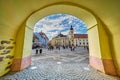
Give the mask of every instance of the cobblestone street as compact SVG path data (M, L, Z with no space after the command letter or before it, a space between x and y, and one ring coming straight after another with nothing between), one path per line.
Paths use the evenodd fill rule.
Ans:
M30 66L22 71L18 72L11 72L0 78L0 80L120 80L120 78L113 76L107 75L96 70L89 66L89 55L87 51L86 51L82 48L77 48L74 52L69 50L69 49L62 50L58 50L48 51L47 49L43 49L43 53L41 54L35 54L35 50L32 51L32 62Z

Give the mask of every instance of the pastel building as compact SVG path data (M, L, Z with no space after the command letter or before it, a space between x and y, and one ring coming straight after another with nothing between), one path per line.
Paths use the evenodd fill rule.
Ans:
M43 46L46 47L48 43L49 40L45 33L43 33L42 31L38 33L37 32L33 34L33 43L38 43Z

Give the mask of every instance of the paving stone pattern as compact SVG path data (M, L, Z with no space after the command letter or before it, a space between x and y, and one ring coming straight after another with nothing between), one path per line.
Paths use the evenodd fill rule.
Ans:
M87 51L82 48L76 48L76 50L74 52L69 50L69 49L62 50L58 50L48 51L47 49L43 49L43 53L41 54L35 54L35 50L32 51L32 61L31 65L27 68L19 72L11 72L0 78L0 80L120 80L120 78L113 76L107 75L96 70L91 67L88 62L89 62L89 55Z

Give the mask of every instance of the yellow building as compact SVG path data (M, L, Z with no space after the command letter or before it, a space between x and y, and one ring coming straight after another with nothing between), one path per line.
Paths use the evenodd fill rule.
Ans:
M86 34L74 34L74 30L72 26L71 27L69 33L69 35L65 35L61 34L61 33L52 39L49 43L53 46L57 45L64 46L73 46L71 45L78 46L88 46L88 35Z
M60 33L61 34L59 34L55 37L49 42L52 46L58 46L56 45L63 46L69 46L69 38L67 36Z

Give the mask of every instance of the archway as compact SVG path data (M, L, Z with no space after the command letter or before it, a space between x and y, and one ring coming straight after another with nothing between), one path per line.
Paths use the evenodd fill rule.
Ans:
M21 61L19 66L16 66L20 68L12 68L13 71L20 70L26 68L30 63L30 57L32 41L32 37L33 27L36 22L40 19L48 15L58 13L63 13L70 14L82 19L87 25L88 27L88 36L89 40L90 54L90 65L99 70L105 73L109 74L116 75L116 70L111 56L111 52L109 46L109 41L108 39L109 37L105 29L103 28L104 26L100 20L94 15L86 10L82 8L79 7L81 6L74 4L65 4L57 3L59 4L55 4L49 5L40 9L29 16L28 20L26 20L26 23L24 23L17 36L22 37L21 39L25 39L21 41L23 41L23 46L21 45L24 48L21 50L22 54L18 56L21 56ZM18 48L14 51L18 54L15 55L19 54ZM13 63L13 65L17 65L15 59ZM17 43L18 42L21 40L17 39ZM19 46L21 46L20 45L16 45L16 47ZM26 33L22 34L20 34L24 32ZM16 55L15 58L17 58ZM112 67L107 67L110 66Z

